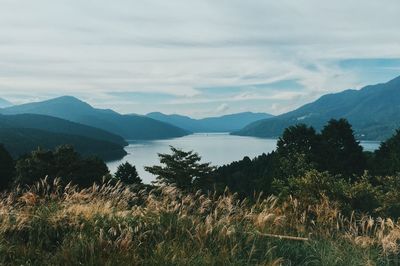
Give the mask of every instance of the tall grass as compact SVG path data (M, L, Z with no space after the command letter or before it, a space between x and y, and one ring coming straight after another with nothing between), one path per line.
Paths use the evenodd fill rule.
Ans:
M161 187L151 190L137 190L118 184L107 183L82 190L73 186L61 187L56 179L53 183L44 180L28 188L17 188L0 196L0 264L5 265L396 265L399 259L400 245L400 223L387 218L374 219L368 216L354 215L344 218L334 203L325 199L313 206L306 206L296 199L289 198L282 203L273 197L264 198L260 196L255 202L240 199L228 192L221 196L213 194L184 193L172 187Z

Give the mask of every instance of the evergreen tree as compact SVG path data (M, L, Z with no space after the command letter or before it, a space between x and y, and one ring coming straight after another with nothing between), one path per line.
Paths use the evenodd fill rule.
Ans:
M392 175L400 173L400 130L397 130L395 134L390 138L381 144L380 149L376 150L374 154L373 167L372 172L379 175Z
M0 145L0 190L7 188L12 181L14 174L14 161L10 154L8 152L3 145Z
M182 150L171 147L172 154L159 154L160 163L166 166L159 166L145 167L146 171L157 176L157 180L162 184L173 185L181 189L192 189L194 182L199 179L205 178L211 174L214 168L210 166L210 163L200 163L201 157L196 153L192 151L186 152Z
M321 145L317 156L318 160L319 168L330 172L333 174L339 174L346 177L351 177L355 174L360 176L366 168L366 158L363 152L363 148L355 138L353 128L346 119L338 119L340 120L331 119L321 132Z
M126 162L118 166L117 171L115 174L115 178L126 184L142 184L142 181L137 172L136 167L132 165L128 162Z
M309 170L315 168L315 154L319 143L319 139L315 129L304 124L299 124L287 128L277 142L277 154L279 158L279 177L286 179L290 177L302 175Z

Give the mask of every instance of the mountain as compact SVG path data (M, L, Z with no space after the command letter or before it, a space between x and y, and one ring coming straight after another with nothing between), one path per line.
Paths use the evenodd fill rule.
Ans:
M0 108L2 108L9 107L13 105L12 103L2 98L0 98Z
M5 147L15 159L16 158L40 147L46 149L53 149L59 145L68 144L73 146L82 156L90 156L95 155L105 160L112 160L121 158L127 154L123 147L115 143L90 138L82 136L56 133L29 128L0 128L0 143L4 143Z
M96 128L81 124L58 118L49 116L32 114L8 115L0 115L0 128L28 128L41 130L55 133L77 135L83 136L89 138L106 141L110 142L115 143L121 146L129 145L121 136Z
M272 115L264 113L258 113L246 112L228 115L218 117L214 117L199 119L193 119L189 117L174 114L172 115L168 115L158 112L154 112L146 115L151 118L168 123L187 130L193 132L230 132L238 130L255 121L272 117Z
M115 134L119 135L128 140L136 140L140 139L145 140L170 138L183 136L189 133L182 129L172 125L143 116L135 115L123 115L111 110L105 109L97 109L82 101L74 97L68 96L61 97L41 102L31 103L0 109L0 113L5 115L16 114L37 114L51 116L102 129Z
M352 124L356 134L359 139L374 140L384 140L391 136L400 125L400 76L388 82L380 84L366 86L359 90L348 90L338 93L325 95L314 102L305 105L295 110L275 117L270 119L257 121L232 134L247 136L266 137L277 137L281 135L285 128L291 125L302 123L313 126L317 129L321 129L326 122L332 118L346 118Z

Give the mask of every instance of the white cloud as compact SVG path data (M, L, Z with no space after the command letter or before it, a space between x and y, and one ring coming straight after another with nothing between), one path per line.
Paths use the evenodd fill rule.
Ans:
M220 114L227 112L229 109L230 108L228 104L224 103L220 105L219 105L216 110L217 113Z
M400 41L398 15L400 4L398 0L377 1L343 0L324 2L316 0L282 1L196 0L148 0L144 1L124 0L109 1L103 0L20 0L0 0L0 95L13 97L18 101L26 101L32 98L43 98L66 94L76 95L102 107L111 107L124 112L144 112L150 102L131 102L107 95L108 91L121 91L167 93L177 96L177 103L223 102L240 101L240 105L232 106L230 111L254 108L250 101L258 99L267 101L260 111L276 112L293 108L312 100L325 93L363 85L376 80L368 76L348 71L338 66L338 61L353 58L400 58ZM282 91L278 88L268 93L253 91L232 96L227 94L216 98L201 94L196 88L234 86L268 83L288 79L294 79L304 86L303 90ZM191 108L176 110L190 115ZM204 106L203 113L210 113L209 106ZM202 113L201 108L195 114Z

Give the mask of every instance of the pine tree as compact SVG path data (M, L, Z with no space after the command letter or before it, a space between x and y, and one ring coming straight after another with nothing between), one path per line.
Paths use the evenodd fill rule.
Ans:
M210 163L201 163L201 157L196 153L192 151L186 152L182 150L175 148L171 146L170 148L173 154L159 154L160 162L163 166L159 166L145 167L145 170L157 176L157 179L160 183L168 185L173 185L181 189L191 189L195 180L199 179L204 178L210 175L214 168L210 166Z
M137 172L136 167L132 165L128 162L126 162L118 166L117 171L115 174L115 178L126 184L142 184L142 181Z

